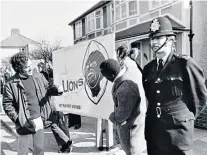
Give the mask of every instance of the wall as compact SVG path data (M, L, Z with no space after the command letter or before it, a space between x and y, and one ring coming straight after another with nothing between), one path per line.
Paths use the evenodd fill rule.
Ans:
M147 60L144 56L143 58L142 64L142 68L147 64L153 59L152 57L152 53L150 47L150 43L149 39L143 39L145 40L141 40L141 44L142 56L143 54L143 57L145 53L147 57Z
M193 31L195 34L194 38L193 39L193 56L196 60L201 66L204 70L204 74L207 79L207 77L207 37L207 27L206 29L207 21L207 10L206 12L207 5L207 1L193 1ZM195 125L199 127L202 127L207 128L207 108L206 108L203 113L199 114L201 115L197 118Z

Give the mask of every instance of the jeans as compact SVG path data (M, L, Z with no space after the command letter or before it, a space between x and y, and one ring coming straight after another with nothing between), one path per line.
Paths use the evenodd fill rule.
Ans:
M69 130L65 121L63 112L57 111L55 112L53 112L53 118L52 122L51 129L53 133L55 138L58 145L62 146L67 143L70 139L70 137Z
M33 121L36 126L36 132L35 134L25 135L19 135L18 138L18 151L17 155L28 155L29 149L29 141L31 137L33 140L33 147L34 147L33 151L33 155L44 155L44 133L43 124L41 118L41 117L38 118L33 120Z

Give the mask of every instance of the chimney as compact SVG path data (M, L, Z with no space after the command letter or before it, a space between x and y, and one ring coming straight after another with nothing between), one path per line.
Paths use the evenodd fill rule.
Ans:
M19 28L12 28L11 31L11 35L20 34L20 32Z

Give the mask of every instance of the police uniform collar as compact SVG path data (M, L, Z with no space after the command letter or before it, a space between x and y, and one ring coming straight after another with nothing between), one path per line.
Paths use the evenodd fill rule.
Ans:
M170 53L167 54L162 58L163 62L163 66L165 64ZM159 58L157 58L157 64L159 64Z

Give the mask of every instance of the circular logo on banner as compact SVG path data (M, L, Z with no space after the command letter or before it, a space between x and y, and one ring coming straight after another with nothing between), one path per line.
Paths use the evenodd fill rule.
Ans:
M94 104L98 104L105 92L107 84L107 81L102 75L99 67L102 62L109 58L108 55L108 54L104 46L100 43L94 40L93 40L88 44L84 58L82 67L83 73L85 80L85 85L84 85L86 93L88 97Z

